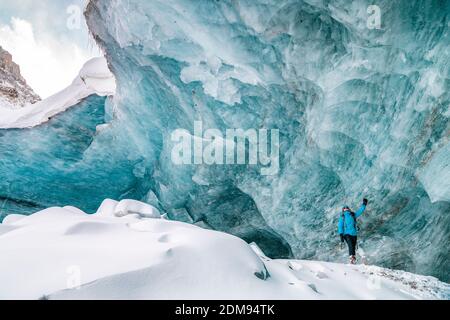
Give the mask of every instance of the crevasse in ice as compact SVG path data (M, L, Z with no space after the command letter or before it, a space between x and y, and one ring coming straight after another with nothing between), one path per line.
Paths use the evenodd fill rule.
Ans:
M449 108L450 54L449 43L450 3L446 1L377 1L381 16L380 29L367 27L369 1L289 1L249 0L245 1L129 0L90 0L85 13L90 30L105 52L109 65L117 80L117 92L113 100L107 99L105 111L99 98L88 98L83 103L37 128L17 131L0 130L1 171L0 194L7 212L26 211L31 208L71 204L93 213L104 198L134 198L153 204L172 218L191 222L226 231L258 244L270 256L338 260L345 254L337 249L336 223L341 205L348 204L355 210L364 195L370 200L368 211L361 217L360 248L370 263L437 276L448 282L450 234L450 195ZM201 120L205 128L280 129L280 169L277 175L262 176L258 166L226 165L175 165L171 160L173 130L183 128L192 132L196 120Z

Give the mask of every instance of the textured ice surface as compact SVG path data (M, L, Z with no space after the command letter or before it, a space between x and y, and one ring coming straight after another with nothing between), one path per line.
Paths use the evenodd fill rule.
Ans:
M449 139L449 21L450 3L446 1L377 1L381 11L381 29L367 29L367 1L275 1L91 0L85 11L89 28L103 49L118 86L114 100L108 102L104 118L82 113L94 109L99 100L60 116L88 129L81 137L70 132L72 127L55 121L33 130L20 132L0 131L0 148L19 148L2 157L0 191L10 213L22 213L27 204L42 207L71 203L92 213L106 197L117 199L134 198L150 203L173 218L230 232L259 245L269 256L335 260L346 255L336 248L336 223L340 207L344 204L356 207L364 195L370 199L368 210L361 218L360 244L369 263L437 276L448 282L450 236ZM184 128L192 132L195 120L202 120L205 128L280 129L280 172L274 176L262 176L258 166L175 166L170 159L172 145L170 135L174 129ZM34 134L51 136L59 141L37 143ZM95 125L105 122L102 126L95 131Z
M88 160L87 150L92 143L96 132L96 126L104 122L104 107L106 98L92 95L78 105L73 107L66 112L58 115L43 125L30 129L18 129L0 130L1 177L0 182L0 201L3 215L7 213L30 213L48 207L55 203L78 205L86 204L86 199L92 198L101 190L107 191L111 185L106 179L102 188L97 187L101 180L99 173L96 175L98 182L90 184L84 183L84 179L92 176L99 165L95 159ZM101 196L95 200L100 202L105 198ZM83 166L79 163L83 158Z

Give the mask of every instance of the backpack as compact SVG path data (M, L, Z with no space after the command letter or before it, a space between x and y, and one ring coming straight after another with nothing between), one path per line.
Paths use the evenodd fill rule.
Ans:
M358 232L360 230L359 226L357 224L357 220L354 212L352 211L350 211L350 214L354 220L355 228ZM344 228L345 231L345 214L344 211L341 215L343 219L344 223L343 222Z

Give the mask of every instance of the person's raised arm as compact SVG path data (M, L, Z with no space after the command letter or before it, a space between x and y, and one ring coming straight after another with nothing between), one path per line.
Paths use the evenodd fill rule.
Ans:
M368 203L368 200L364 198L363 201L363 203L359 209L355 212L355 216L356 218L360 216L365 210Z

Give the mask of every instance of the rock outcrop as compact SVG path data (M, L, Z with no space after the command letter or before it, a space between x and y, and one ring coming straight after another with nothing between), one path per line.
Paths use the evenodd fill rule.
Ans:
M20 67L12 60L12 55L1 47L0 48L0 107L18 108L30 103L32 104L40 100L40 98L26 82L26 81L22 76L20 72Z

